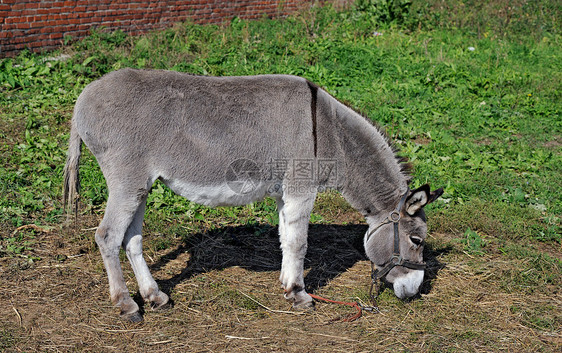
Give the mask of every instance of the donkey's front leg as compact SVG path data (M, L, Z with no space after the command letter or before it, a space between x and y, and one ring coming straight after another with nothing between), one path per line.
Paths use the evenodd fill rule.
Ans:
M293 301L293 307L301 309L305 309L313 307L313 303L312 299L305 291L303 272L304 266L304 260L307 249L307 240L308 226L311 212L314 204L315 194L307 195L293 196L285 195L282 200L278 200L279 220L279 228L282 253L282 265L280 278L285 294L286 299Z

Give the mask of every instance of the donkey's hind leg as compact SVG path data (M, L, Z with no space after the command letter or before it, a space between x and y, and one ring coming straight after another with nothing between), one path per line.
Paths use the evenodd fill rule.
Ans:
M150 302L153 309L156 310L162 308L168 303L169 299L166 294L159 290L157 283L153 278L143 256L142 245L142 237L141 233L146 203L146 197L144 197L136 212L132 222L126 232L123 244L125 251L138 282L140 294L146 302Z
M119 258L119 253L125 234L131 223L141 203L137 195L114 192L110 189L104 217L97 230L95 236L107 273L111 300L113 304L120 308L122 318L130 321L137 322L142 321L142 317L139 312L139 308L137 304L131 297L125 282Z
M313 302L311 297L307 294L305 290L303 270L304 270L304 260L307 249L307 241L308 225L316 194L313 193L301 195L285 195L282 200L277 201L279 216L279 228L282 253L282 265L280 279L283 288L285 292L285 298L293 302L293 307L300 309L305 309L313 307Z

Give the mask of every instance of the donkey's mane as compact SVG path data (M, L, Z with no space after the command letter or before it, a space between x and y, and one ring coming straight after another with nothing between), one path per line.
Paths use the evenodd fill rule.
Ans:
M409 161L409 157L400 154L400 149L397 144L393 142L384 128L377 122L369 118L365 112L360 109L352 107L351 103L345 100L342 100L333 96L329 91L322 87L317 85L311 81L307 80L308 84L313 87L320 88L329 94L335 100L347 108L356 113L360 116L368 123L375 128L377 132L381 135L386 143L390 146L399 165L401 174L404 176L408 184L409 184L412 178L413 166Z

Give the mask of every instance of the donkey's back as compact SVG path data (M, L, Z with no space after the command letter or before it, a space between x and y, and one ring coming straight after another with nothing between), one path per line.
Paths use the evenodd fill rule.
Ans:
M197 154L219 156L250 157L266 154L280 157L289 150L304 149L310 146L298 146L302 139L310 140L311 127L310 112L311 93L308 81L299 77L283 75L271 75L236 77L207 77L169 71L123 69L109 74L87 86L76 102L74 119L76 128L86 144L97 155L119 150L134 150L138 156L140 150L151 155L157 154L159 159L170 153L180 158L176 162Z

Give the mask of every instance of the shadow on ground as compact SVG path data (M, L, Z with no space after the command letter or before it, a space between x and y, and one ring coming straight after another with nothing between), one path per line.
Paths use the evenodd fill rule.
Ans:
M219 270L234 266L238 266L253 271L279 271L281 266L281 251L279 247L277 227L264 224L257 225L229 226L216 229L207 232L194 234L186 238L176 250L164 256L150 268L154 273L185 252L189 252L190 258L185 267L180 273L167 280L160 281L159 286L168 294L182 281L198 274L213 270ZM359 261L367 260L363 247L363 236L367 229L367 225L311 225L309 229L308 250L305 262L305 269L310 269L305 278L306 290L311 293L326 285L329 281L338 276L353 266ZM431 283L444 266L436 258L451 249L434 249L427 244L424 253L424 258L428 266L420 293L426 294L431 291ZM370 274L366 273L366 279Z

